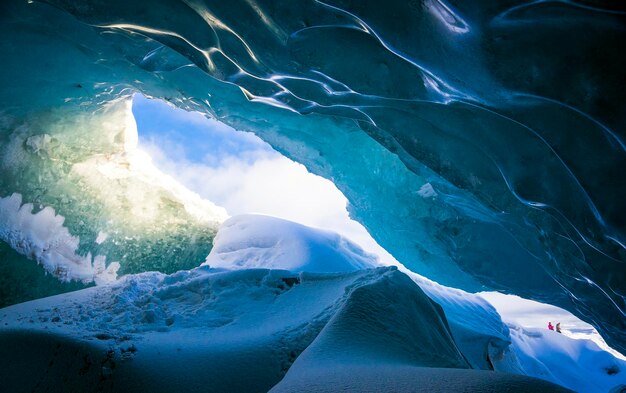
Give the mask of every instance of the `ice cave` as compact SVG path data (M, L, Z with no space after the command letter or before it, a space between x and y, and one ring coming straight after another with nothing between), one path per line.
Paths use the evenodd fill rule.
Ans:
M626 4L607 0L228 0L1 0L0 5L0 361L0 392L626 392L626 37Z

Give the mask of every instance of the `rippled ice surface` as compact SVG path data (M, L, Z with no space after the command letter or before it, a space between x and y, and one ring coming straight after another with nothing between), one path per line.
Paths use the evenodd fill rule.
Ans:
M106 254L109 261L120 260L120 271L168 270L208 252L220 214L199 218L184 198L167 187L156 190L142 186L146 180L121 175L128 165L127 114L123 109L134 92L164 99L181 108L202 112L240 130L252 131L282 153L306 165L309 170L332 180L350 201L350 211L390 253L409 268L438 282L472 291L495 289L562 306L594 325L615 346L624 350L626 270L624 244L625 213L623 172L626 167L624 92L625 55L621 48L626 27L624 12L620 5L561 1L482 3L389 1L382 10L377 1L350 1L278 3L272 1L194 2L84 2L53 0L46 3L13 1L2 3L0 51L7 55L1 64L0 197L21 193L24 202L51 208L64 217L71 234L80 237L79 253ZM123 214L139 192L152 201L135 212L140 221ZM115 247L95 242L101 231L108 233ZM105 165L116 181L103 180L99 165Z

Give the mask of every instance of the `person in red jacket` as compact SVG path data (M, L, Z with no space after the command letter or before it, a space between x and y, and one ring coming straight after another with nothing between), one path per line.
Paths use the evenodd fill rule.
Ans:
M548 329L553 331L554 330L554 326L550 323L552 322L548 322Z

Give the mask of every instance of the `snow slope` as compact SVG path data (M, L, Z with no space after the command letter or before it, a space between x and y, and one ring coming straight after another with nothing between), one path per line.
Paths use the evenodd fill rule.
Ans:
M512 345L510 347L519 363L520 370L516 372L554 382L579 392L607 392L620 386L626 389L626 357L608 346L595 329L568 312L553 306L532 301L515 296L496 293L481 293L480 295L494 305L509 328ZM547 329L547 321L561 322L562 334ZM501 362L495 362L495 368L501 367Z
M626 362L599 348L594 341L582 339L574 339L545 328L525 328L510 324L509 326L513 342L512 347L515 352L525 374L544 379L569 388L578 392L607 392L620 385L626 390Z
M524 374L515 356L510 349L511 339L508 327L503 322L495 308L480 296L456 289L443 286L411 272L404 272L410 277L424 290L429 297L443 308L456 344L470 364L472 368L486 370L494 370L497 361L498 369L496 370L519 374Z
M222 224L214 241L214 246L205 263L212 267L235 268L239 269L264 267L285 269L294 272L334 272L349 271L380 265L377 256L365 253L359 246L334 233L305 226L275 217L248 214L233 217ZM510 360L510 367L504 370L503 358L511 358L508 348L511 341L508 330L494 307L480 296L440 285L405 269L396 260L397 266L425 291L429 297L443 307L450 328L457 345L473 368L488 370L494 369L489 358L499 359L504 371L522 373L514 358Z
M596 329L591 325L581 320L574 315L567 311L558 307L518 297L519 296L503 294L498 292L485 292L477 294L493 305L506 323L527 328L540 328L545 329L548 321L550 321L554 324L561 323L561 328L564 335L571 338L589 340L595 342L601 349L610 353L618 359L626 360L625 356L608 345Z

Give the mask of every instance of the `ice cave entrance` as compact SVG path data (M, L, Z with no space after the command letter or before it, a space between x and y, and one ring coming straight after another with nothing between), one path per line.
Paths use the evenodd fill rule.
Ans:
M162 100L148 98L138 93L133 96L132 111L136 121L139 140L139 149L148 154L157 168L203 198L225 208L230 216L245 214L261 214L281 218L312 227L334 231L360 245L364 250L377 255L385 265L397 263L393 257L376 242L362 225L349 217L346 198L331 181L311 173L302 165L291 160L278 152L251 132L240 131L196 112L189 112L175 107Z

